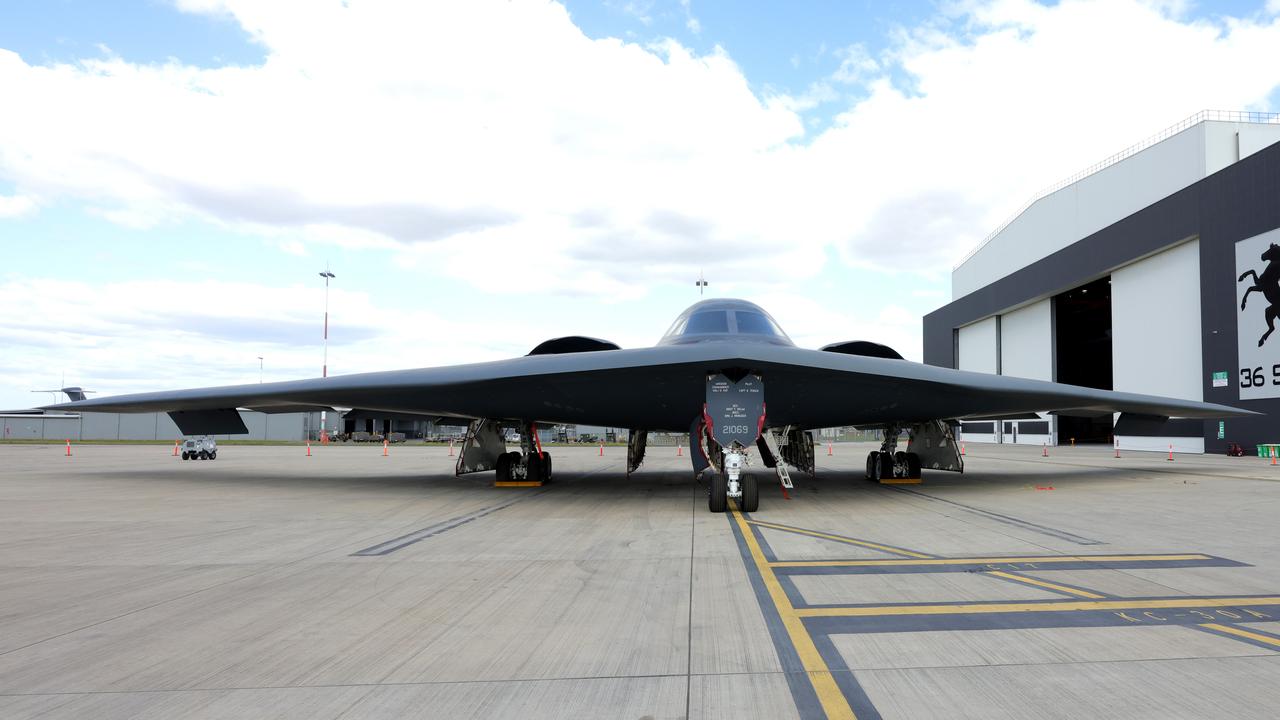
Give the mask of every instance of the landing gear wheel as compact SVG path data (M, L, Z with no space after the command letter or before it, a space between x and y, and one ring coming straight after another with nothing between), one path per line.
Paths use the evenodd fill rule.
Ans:
M878 452L873 451L868 453L866 461L866 479L869 481L876 481L878 478Z
M914 479L918 479L921 478L921 467L919 455L915 453L907 453L906 457L907 461L908 473L907 477Z
M549 452L544 452L542 455L542 472L541 481L544 483L550 482L552 478L552 460Z
M496 477L495 478L496 482L506 482L510 481L510 471L511 459L509 453L504 453L498 456L495 466Z
M886 479L892 479L895 477L894 464L894 454L886 452L877 452L879 464L877 479L883 480Z
M724 513L727 509L727 498L728 482L727 475L722 472L716 472L711 474L710 481L709 510L714 513Z
M541 459L536 452L528 455L526 459L526 480L533 482L541 482L543 478L544 466Z
M742 496L739 500L739 507L744 512L757 512L759 505L759 500L758 483L754 475L750 474L745 474L740 477L740 484Z

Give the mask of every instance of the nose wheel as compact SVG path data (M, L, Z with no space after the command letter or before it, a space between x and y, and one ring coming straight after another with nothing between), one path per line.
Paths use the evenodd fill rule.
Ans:
M731 477L730 471L723 470L713 473L710 479L710 487L707 497L707 509L713 512L723 512L728 510L728 502L732 497L737 503L737 508L743 512L754 512L760 509L760 487L753 474L745 473L737 474L736 478Z

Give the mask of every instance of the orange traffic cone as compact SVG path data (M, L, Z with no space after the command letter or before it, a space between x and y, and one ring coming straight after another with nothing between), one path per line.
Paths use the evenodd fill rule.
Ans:
M70 439L66 439L66 445L65 456L70 457L72 456Z
M176 440L173 449L172 456L176 457L179 456L179 449L180 441Z
M603 453L604 445L603 443L600 443L599 448L599 456L603 458Z
M681 457L682 455L682 447L678 442L677 447L677 457Z
M1170 461L1174 461L1172 446L1170 443L1169 448L1169 452L1167 460Z
M1114 458L1121 458L1119 447L1119 443L1117 439L1114 444L1115 449L1114 454Z
M960 448L960 455L963 456L966 454L965 451L965 445L962 441Z
M307 458L312 456L310 443L311 442L307 441L306 446L306 454Z
M1043 446L1042 456L1045 457L1049 457L1047 450L1047 443L1044 443Z
M1276 447L1270 448L1271 461L1271 465L1273 466L1277 465L1276 454Z
M453 458L454 454L454 450L453 441L451 438L449 441L449 447L448 456Z
M828 444L828 451L827 455L832 457L833 453L833 445L830 441Z
M386 457L388 456L388 449L389 445L388 440L384 440L383 456Z

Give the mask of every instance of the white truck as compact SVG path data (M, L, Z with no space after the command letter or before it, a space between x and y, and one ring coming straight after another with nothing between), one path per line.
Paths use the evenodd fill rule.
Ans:
M211 460L216 459L217 451L217 447L216 440L211 436L206 436L199 438L189 438L184 440L181 456L183 460L207 459Z

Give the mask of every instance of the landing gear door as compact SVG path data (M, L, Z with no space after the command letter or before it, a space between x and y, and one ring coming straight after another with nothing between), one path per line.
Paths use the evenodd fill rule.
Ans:
M759 376L750 374L735 382L720 373L707 376L705 413L715 439L723 448L731 448L735 442L745 449L754 445L760 433L765 413L763 382Z

